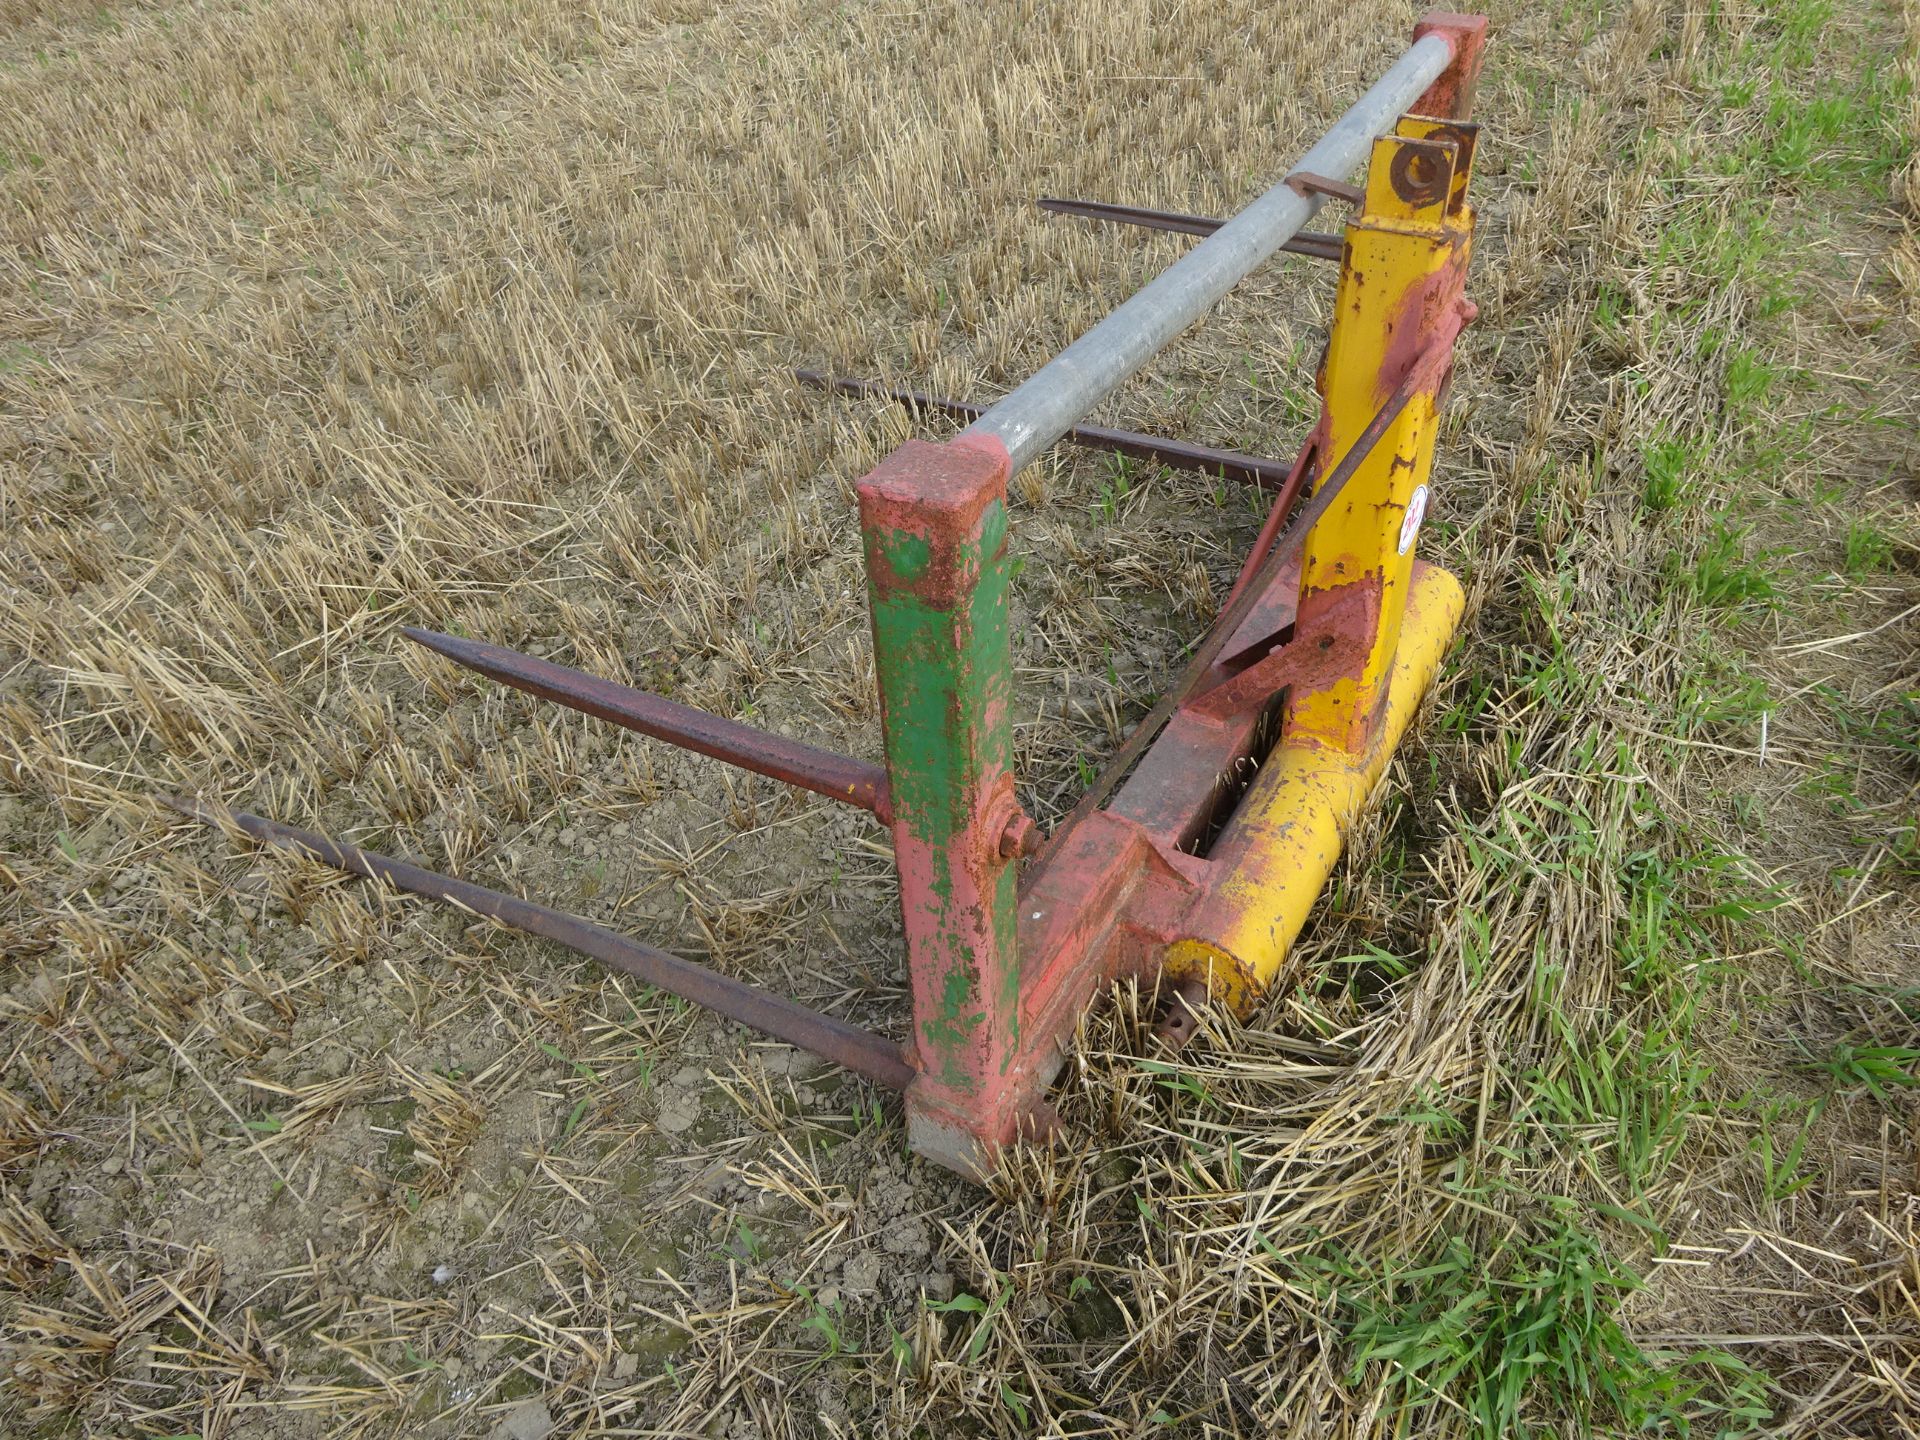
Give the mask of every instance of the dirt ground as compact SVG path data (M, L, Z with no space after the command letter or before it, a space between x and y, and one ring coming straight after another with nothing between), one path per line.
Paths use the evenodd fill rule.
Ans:
M874 821L464 676L399 636L410 623L498 641L859 756L880 757L852 481L902 438L945 423L798 388L797 365L988 398L1014 384L1192 243L1041 214L1042 193L1228 213L1262 190L1403 48L1418 8L1384 3L649 4L0 0L0 1250L0 1430L25 1436L543 1436L1920 1434L1920 453L1919 12L1910 3L1500 5L1479 106L1477 323L1463 343L1422 550L1468 584L1464 635L1271 1000L1244 1026L1220 1019L1175 1069L1150 1060L1139 996L1086 1025L1058 1095L1070 1138L977 1191L908 1157L896 1099L561 951L182 820L155 797L198 794L546 900L894 1036L907 1024L890 849ZM1024 801L1050 823L1178 669L1261 521L1260 497L1207 478L1061 449L1015 477L1017 743ZM1097 419L1288 459L1308 426L1331 277L1298 258L1267 265L1097 413Z

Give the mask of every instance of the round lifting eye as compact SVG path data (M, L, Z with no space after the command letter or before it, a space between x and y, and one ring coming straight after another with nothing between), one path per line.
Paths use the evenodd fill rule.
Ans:
M1389 166L1389 180L1397 196L1412 207L1424 208L1435 203L1442 195L1443 168L1430 150L1403 145L1394 154Z

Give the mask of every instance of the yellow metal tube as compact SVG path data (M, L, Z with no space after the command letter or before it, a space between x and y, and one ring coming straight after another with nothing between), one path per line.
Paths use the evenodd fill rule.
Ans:
M1367 749L1357 754L1313 739L1285 740L1275 747L1210 854L1224 877L1201 897L1163 961L1168 978L1202 980L1213 999L1244 1015L1270 986L1340 854L1344 839L1378 782L1432 682L1461 617L1465 600L1459 582L1443 569L1416 562L1390 675L1386 706Z

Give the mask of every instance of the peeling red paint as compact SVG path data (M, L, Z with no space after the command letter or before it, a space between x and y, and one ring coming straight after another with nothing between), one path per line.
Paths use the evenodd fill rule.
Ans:
M1415 27L1413 37L1415 42L1430 34L1440 35L1448 40L1453 49L1453 62L1415 104L1412 113L1463 120L1470 117L1481 70L1489 25L1487 16L1435 11L1426 13Z

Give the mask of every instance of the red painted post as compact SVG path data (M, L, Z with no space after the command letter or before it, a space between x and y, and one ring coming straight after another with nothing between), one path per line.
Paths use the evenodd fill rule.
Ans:
M905 936L913 1000L917 1074L907 1092L909 1142L913 1151L964 1173L985 1176L997 1146L1013 1138L1019 1119L1011 1079L1020 1044L1020 973L1015 949L1015 858L1034 838L1013 794L1006 490L1011 465L999 442L964 440L944 445L909 440L858 483Z
M1470 118L1483 58L1489 23L1487 16L1434 11L1423 16L1414 29L1412 40L1416 43L1428 34L1438 34L1448 39L1455 50L1452 63L1407 113L1443 119L1465 120Z

